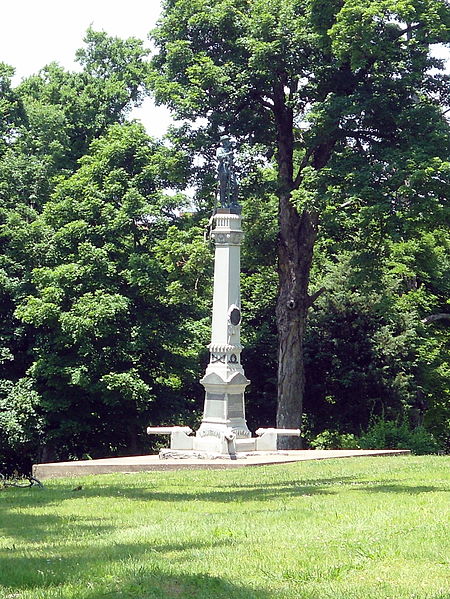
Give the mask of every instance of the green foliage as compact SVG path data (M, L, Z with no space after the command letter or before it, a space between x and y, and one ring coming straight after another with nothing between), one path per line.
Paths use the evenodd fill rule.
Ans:
M59 454L63 451L78 455L82 450L94 454L125 450L138 451L147 422L164 420L174 400L180 403L179 411L183 411L179 387L174 381L184 377L187 392L190 376L183 371L192 369L198 350L198 341L185 324L197 314L198 279L201 275L202 246L196 238L199 230L194 228L186 234L179 230L178 219L173 211L180 199L168 196L161 190L170 180L169 164L174 166L174 185L184 168L183 155L148 138L139 124L113 125L104 136L94 141L75 174L59 183L38 220L51 231L42 266L33 270L32 281L36 291L23 300L16 310L16 317L37 330L39 341L33 352L33 362L30 371L44 398L48 445ZM174 266L178 270L181 247L191 263L180 265L186 277L177 281L181 297L175 301L170 279ZM190 253L185 243L188 237L193 240Z
M153 59L149 81L158 101L167 104L178 117L195 122L195 127L184 126L171 138L204 158L204 166L195 174L208 190L215 144L224 130L241 143L242 155L244 213L252 203L245 198L289 195L301 219L314 215L320 222L312 272L303 273L313 291L328 290L316 303L305 338L307 377L305 405L318 431L325 426L359 433L374 414L394 416L417 412L417 388L423 388L430 411L426 423L444 439L448 420L448 364L447 353L448 335L439 324L424 328L422 321L430 313L446 311L448 295L448 220L450 128L441 111L450 98L449 78L440 61L431 57L430 43L449 43L450 8L444 0L267 1L223 0L169 1L165 3L162 18L153 34L158 53ZM259 229L249 217L248 233L254 243L248 271L243 276L243 304L255 325L247 340L248 372L255 383L257 414L273 412L275 365L274 307L276 292L276 220L269 200L266 227ZM279 272L292 267L297 248L288 247L286 264L279 264ZM292 271L290 281L299 281L299 273ZM265 209L255 201L260 216ZM304 243L300 236L289 243ZM254 195L248 179L258 192ZM289 210L281 216L289 220ZM302 370L299 363L291 371Z
M415 0L371 0L365 3L358 0L353 0L345 2L339 13L335 23L329 32L333 42L333 49L341 60L350 59L353 68L358 68L366 66L368 61L376 59L389 60L398 59L392 41L401 37L403 28L402 23L407 23L412 31L417 31L413 38L417 45L426 42L427 44L450 41L449 32L450 18L447 3L442 0L435 0L431 2L426 2Z
M10 474L15 471L27 473L31 471L30 455L37 454L42 436L44 423L40 413L41 397L33 388L32 380L25 378L14 383L7 380L0 380L0 470L2 474Z
M149 51L143 49L142 42L134 39L124 40L109 37L104 33L95 32L89 29L85 38L86 47L78 52L83 71L76 73L67 72L55 63L46 66L36 75L28 78L1 102L9 100L8 113L11 129L3 133L4 152L0 151L0 198L9 206L22 202L40 208L48 199L58 177L75 169L79 158L84 155L93 140L106 132L107 127L116 122L123 122L126 112L142 100L144 88L143 83L147 69L145 58Z
M151 140L139 124L125 124L125 115L145 94L146 52L138 39L120 40L88 29L85 48L77 53L83 71L73 74L52 63L14 89L8 83L13 69L1 69L2 101L0 108L9 117L0 131L0 357L5 385L24 379L39 399L36 408L42 431L41 456L37 456L37 444L22 442L22 452L28 469L30 460L74 457L86 453L134 452L145 443L145 425L180 418L194 418L193 407L198 396L198 352L205 342L203 327L193 324L204 316L202 310L208 257L199 218L178 216L188 203L180 191L185 188L188 176L187 154ZM180 265L182 252L189 263ZM20 452L17 443L10 451ZM31 418L26 425L33 432Z
M14 68L2 62L0 62L0 157L2 155L15 135L17 125L23 123L26 119L22 103L17 91L12 89L11 84L11 80L14 74Z
M309 442L310 448L317 450L340 449L359 449L360 447L358 436L351 434L340 434L335 431L325 430L323 432L317 435L314 439Z
M425 339L419 350L421 382L420 392L424 398L424 425L432 432L447 451L450 447L450 364L449 360L450 352L450 338L448 327L435 325L432 333L426 333Z
M441 130L446 127L440 122L439 95L444 100L448 93L446 79L438 72L431 74L429 68L440 64L428 55L428 44L437 42L448 43L449 7L443 0L410 1L382 0L341 2L297 1L198 0L166 3L161 21L153 36L159 52L152 61L153 68L149 80L158 100L170 106L180 118L195 119L207 116L207 121L198 131L199 140L210 144L217 138L219 126L224 127L239 139L261 143L275 149L275 122L278 117L270 105L277 102L292 110L296 124L310 122L310 128L294 126L295 144L300 151L338 135L338 147L354 148L363 160L365 143L374 154L389 147L395 152L395 142L404 139L422 145L431 131L419 124L432 119ZM419 126L424 137L413 140L411 129ZM282 98L275 99L277 87L282 84ZM299 151L298 163L303 160L304 153ZM354 143L360 132L360 145ZM397 146L400 154L405 149Z
M317 285L324 285L326 290L310 315L306 341L307 380L305 405L314 433L327 428L348 431L357 434L366 429L373 416L407 419L414 425L422 424L437 437L443 446L448 446L448 347L449 335L447 325L424 325L421 318L431 312L442 310L445 304L444 295L440 290L445 281L439 277L440 268L430 260L423 271L414 266L414 277L406 276L403 268L392 268L390 257L378 264L378 278L374 278L373 270L360 262L360 254L348 251L340 254L338 262L334 264L319 254L313 278ZM414 254L405 255L402 260L414 262ZM443 249L437 245L435 250L439 252Z
M371 425L367 431L360 437L359 442L361 448L370 449L370 448L389 449L410 449L415 455L432 454L439 453L441 448L433 435L422 426L411 429L406 422L400 423L393 421L378 420Z
M275 420L276 406L277 339L276 334L275 309L278 284L275 262L277 238L277 199L267 188L267 183L273 180L273 172L264 170L259 173L254 173L242 181L243 192L247 197L243 202L243 211L245 235L242 251L242 263L241 284L243 321L242 340L245 349L242 358L246 374L252 383L246 391L246 411L250 428L254 430L261 426L272 426Z
M322 272L328 274L319 280L325 287L326 291L317 302L315 309L310 315L305 347L307 366L307 381L305 401L305 408L312 419L314 430L325 428L335 428L357 434L366 427L373 414L397 414L405 411L414 399L414 382L413 378L416 342L414 318L396 307L391 296L358 283L358 271L353 270L351 263L352 254L347 254L336 264L329 263L322 266Z

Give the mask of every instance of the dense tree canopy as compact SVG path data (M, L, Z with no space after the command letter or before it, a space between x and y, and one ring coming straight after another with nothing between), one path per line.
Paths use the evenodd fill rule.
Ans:
M442 62L432 58L429 44L450 42L450 7L442 0L337 0L329 3L318 0L166 0L162 21L153 36L160 52L153 62L152 84L158 99L172 107L177 116L195 122L200 116L207 122L197 130L198 150L210 159L210 148L223 130L242 142L257 146L269 157L275 154L279 208L277 325L279 341L278 370L278 425L297 426L301 415L304 384L303 349L307 314L321 290L308 291L314 248L320 223L332 212L345 209L341 218L335 215L335 226L352 239L361 234L368 242L364 252L368 258L381 255L376 243L390 235L406 240L416 234L416 226L432 226L442 217L449 188L448 166L449 128L441 109L449 103L449 77L442 73Z
M9 84L13 69L2 67L2 111L4 115L0 151L0 290L1 300L0 349L1 378L0 403L0 452L3 460L22 443L23 469L31 453L42 458L105 454L125 448L136 452L148 423L179 418L193 418L193 365L204 334L201 292L209 285L203 281L208 248L202 243L203 233L188 217L177 216L187 201L178 191L185 188L189 166L185 155L147 137L141 125L125 123L126 111L143 97L147 67L141 41L110 39L105 34L87 31L86 47L77 54L84 70L70 74L54 63L13 89ZM200 289L196 295L190 288L191 284Z
M190 335L183 325L190 307L174 310L167 296L166 270L158 246L165 238L174 216L171 212L173 203L160 190L183 174L183 157L151 142L139 125L115 125L102 137L92 143L90 152L84 156L76 173L58 185L38 221L51 238L40 267L33 270L32 281L37 293L27 297L16 310L16 317L36 330L39 337L39 348L33 352L34 362L30 370L49 413L48 424L53 446L70 431L74 452L78 447L119 448L124 442L133 451L137 451L137 436L144 433L146 423L151 417L151 401L164 396L170 405L171 393L180 387L184 369L188 370L189 362L180 350ZM111 419L117 423L112 429Z

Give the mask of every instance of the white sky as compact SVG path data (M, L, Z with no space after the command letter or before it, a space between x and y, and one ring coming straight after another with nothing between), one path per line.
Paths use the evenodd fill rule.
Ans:
M154 27L160 12L160 0L128 0L124 3L113 0L6 0L2 3L0 23L0 60L16 68L15 84L23 78L35 73L46 64L55 61L68 69L75 69L75 51L83 45L82 40L85 32L91 24L95 30L104 30L109 34L123 38L132 37L147 40L148 33ZM170 120L168 111L162 107L155 107L149 98L141 108L133 112L131 116L141 119L150 134L158 137L165 133Z
M95 30L103 30L112 35L124 38L133 36L147 41L148 32L153 28L160 13L160 0L128 0L124 2L113 0L4 0L1 10L0 31L0 61L12 65L16 70L15 83L36 72L46 64L55 61L68 69L74 69L75 65L73 61L76 49L82 46L82 39L87 28L92 25ZM133 112L131 116L142 121L150 134L158 137L164 134L170 121L169 111L162 107L155 107L151 100L147 99L141 108ZM436 55L449 57L448 49L437 48Z

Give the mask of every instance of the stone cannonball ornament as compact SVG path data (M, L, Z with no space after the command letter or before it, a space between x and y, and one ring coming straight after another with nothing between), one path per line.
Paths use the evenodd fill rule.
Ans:
M234 326L238 326L240 324L241 320L241 314L240 310L237 306L233 305L232 305L229 310L229 315L228 313L230 323Z

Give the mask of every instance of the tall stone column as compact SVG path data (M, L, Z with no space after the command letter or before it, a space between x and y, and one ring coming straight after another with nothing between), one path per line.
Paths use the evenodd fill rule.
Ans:
M225 454L229 449L231 440L236 451L252 449L251 434L246 424L244 402L244 391L250 381L245 377L240 358L242 347L240 343L241 310L240 297L240 247L244 234L241 227L241 216L232 208L220 208L213 218L213 229L211 235L215 243L214 287L211 342L209 346L210 360L204 377L200 382L205 387L206 394L203 418L194 443L194 449Z

